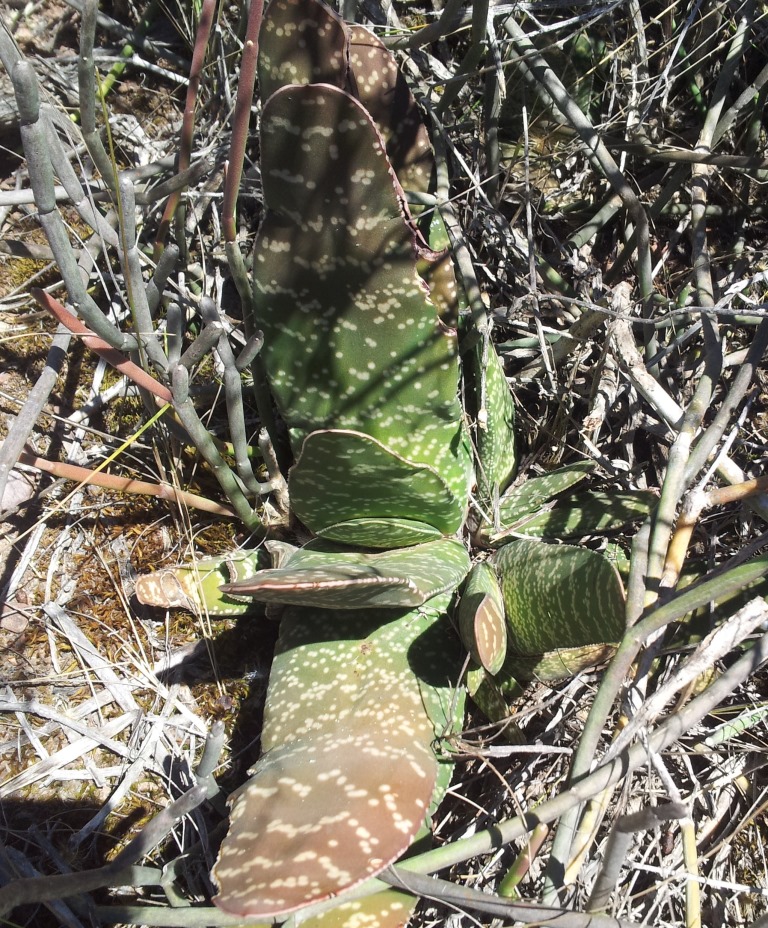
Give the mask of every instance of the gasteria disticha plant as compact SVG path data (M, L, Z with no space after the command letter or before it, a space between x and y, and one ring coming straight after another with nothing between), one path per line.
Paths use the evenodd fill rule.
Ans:
M434 157L416 104L386 47L367 29L347 25L317 0L273 0L265 15L260 38L261 164L265 211L254 245L255 326L264 333L262 357L294 460L287 477L291 516L314 536L303 548L277 538L258 549L140 578L136 591L146 604L190 606L223 615L247 610L254 600L284 606L266 703L261 758L233 800L230 829L214 871L220 907L244 917L276 917L343 893L398 859L422 831L451 778L451 764L439 742L462 725L465 689L455 623L475 662L470 690L483 705L499 705L499 694L521 673L560 677L601 659L623 631L623 590L616 568L593 551L519 538L488 554L512 522L537 514L543 504L589 472L585 465L531 481L501 497L515 474L513 402L494 348L462 313L450 256L434 244L444 234L439 215L412 215L408 201L429 191ZM404 902L388 893L376 902L377 924L402 923ZM621 519L634 515L630 498L618 501Z

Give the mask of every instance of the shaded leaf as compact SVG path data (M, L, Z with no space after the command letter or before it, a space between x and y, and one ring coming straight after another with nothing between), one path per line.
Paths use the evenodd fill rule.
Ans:
M258 323L265 333L263 357L277 403L288 426L295 454L312 431L329 428L363 432L405 459L433 466L458 497L466 495L471 462L457 396L458 366L456 334L441 323L416 271L414 233L404 218L402 192L391 174L381 139L367 112L351 96L330 86L285 87L268 99L262 119L262 169L267 212L255 242L254 278Z
M428 134L422 120L421 112L393 56L379 38L362 26L350 24L348 28L350 36L350 66L354 81L353 91L377 125L385 142L387 155L400 184L405 190L426 193L430 187L434 165L434 156Z
M342 19L328 6L315 0L272 0L266 7L259 36L258 78L261 99L265 100L281 87L292 84L326 83L348 90L349 50L348 34Z

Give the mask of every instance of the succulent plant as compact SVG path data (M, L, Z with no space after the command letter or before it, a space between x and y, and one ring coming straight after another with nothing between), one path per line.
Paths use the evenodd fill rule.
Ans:
M523 483L504 494L514 475L514 406L498 356L457 312L457 289L449 254L433 249L421 230L429 220L410 213L406 189L428 190L434 157L415 102L385 46L360 26L349 27L317 0L272 0L264 19L260 46L261 160L265 213L254 244L255 325L264 332L263 359L276 406L286 427L295 462L287 475L291 512L315 538L302 549L275 539L262 548L140 578L139 598L159 606L189 605L222 615L248 610L254 600L285 605L267 695L261 757L233 799L230 830L214 870L220 907L239 916L272 918L339 895L398 859L420 833L449 782L451 767L435 746L463 720L462 653L453 623L476 662L471 692L503 686L520 673L561 677L600 657L623 633L623 589L616 569L597 552L508 536L516 521L538 519L543 505L587 475L587 465ZM402 925L409 908L401 894L387 893L366 904L366 924ZM501 491L496 516L473 533L487 548L472 565L465 532L471 493L480 511L491 513ZM353 924L362 904L356 901L323 916L323 925ZM613 522L633 517L634 498L618 514L604 501ZM462 375L467 409L458 401ZM461 354L459 331L470 346Z

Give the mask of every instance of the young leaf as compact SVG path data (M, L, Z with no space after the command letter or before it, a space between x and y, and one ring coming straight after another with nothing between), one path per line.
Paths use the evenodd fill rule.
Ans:
M574 496L558 500L554 507L539 513L519 527L518 533L530 537L542 537L563 539L591 534L600 534L620 530L632 522L646 517L658 501L658 496L651 491L587 491Z
M511 529L517 534L530 521L530 517L558 495L582 480L595 469L592 461L582 461L537 477L533 477L506 490L499 502L498 520L501 528L497 532L490 523L481 528L480 536L483 543L493 546L506 543Z
M490 512L500 491L504 491L514 475L516 467L515 437L514 430L515 414L514 401L505 377L501 362L492 344L479 338L475 345L465 354L463 371L469 409L475 424L474 435L477 458L477 495L480 506Z

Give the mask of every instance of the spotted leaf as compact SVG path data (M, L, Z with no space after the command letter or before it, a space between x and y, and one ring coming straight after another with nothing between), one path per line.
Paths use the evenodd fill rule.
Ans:
M350 24L350 70L353 86L352 92L366 109L375 123L383 139L388 159L400 185L408 195L429 193L433 181L434 153L419 107L392 55L380 39L362 26ZM455 324L457 316L458 289L446 231L438 211L434 209L428 214L418 204L413 209L416 217L423 216L419 226L425 242L429 244L430 253L424 253L417 266L418 272L428 285L431 299L443 320Z
M610 653L624 632L624 591L618 572L606 558L589 549L564 545L550 545L530 539L512 541L495 553L492 561L501 586L509 635L509 658L501 672L522 678L535 675L547 678L565 677L584 667L600 662Z
M259 63L259 89L262 100L267 100L276 90L288 85L328 83L350 93L358 99L374 121L384 141L388 158L399 181L405 189L425 193L429 188L434 167L433 151L419 108L393 56L379 38L363 26L345 23L333 9L318 0L271 0L266 9L260 34Z
M590 461L582 461L543 475L526 480L507 489L500 500L498 507L498 515L494 518L495 526L488 523L481 528L480 535L483 543L493 546L503 544L512 537L523 532L525 527L541 509L566 490L578 483L594 470L595 464Z
M404 892L392 889L342 903L319 915L301 918L301 928L404 928L416 907L417 897Z
M367 29L358 25L350 25L350 67L354 82L354 92L377 125L385 142L388 158L401 184L406 190L425 193L429 190L434 166L434 157L430 141L417 104L394 58L381 40Z
M451 699L460 661L445 613L451 596L443 593L416 611L389 612L361 613L289 607L284 614L268 690L262 739L264 754L233 801L230 830L213 873L219 887L218 906L241 917L275 917L339 894L377 873L403 853L421 827L434 796L439 767L431 742L450 728L457 705Z
M469 556L461 543L448 539L441 539L427 544L376 553L331 552L306 549L298 550L277 568L261 571L251 578L223 585L222 592L235 597L247 596L263 602L345 609L358 609L362 607L413 607L421 605L436 595L455 590L464 578L470 567Z
M514 475L517 463L516 458L514 428L515 414L514 403L501 362L492 344L486 339L478 338L475 344L465 355L463 370L469 408L474 420L474 435L477 461L477 491L478 503L485 511L489 518L500 491L505 490Z
M348 430L326 430L313 432L304 442L299 460L290 473L289 490L294 512L312 531L324 538L361 546L382 547L406 546L454 533L461 527L466 511L468 476L461 468L451 473L450 464L458 464L451 444L440 449L440 437L459 444L464 451L464 434L439 421L423 425L424 435L414 437L423 453L428 447L434 451L435 464L404 458L371 436ZM439 464L447 464L447 476Z
M402 192L391 173L380 135L364 108L348 94L323 84L279 89L266 104L262 120L262 169L267 213L258 234L255 249L254 276L258 323L265 335L263 356L278 407L287 423L295 453L300 453L304 439L319 428L363 432L408 461L433 466L457 495L466 493L471 464L457 396L458 366L456 334L440 321L416 269L413 231L404 219Z
M327 83L346 90L348 86L349 56L349 38L347 28L339 16L328 6L315 0L270 0L263 17L259 40L258 76L260 97L264 100L281 87L292 84Z
M553 507L538 513L519 528L519 533L529 537L564 538L617 531L633 522L647 517L658 501L658 496L651 491L589 491L558 501Z
M142 604L165 608L182 608L218 616L237 615L252 611L254 603L231 597L221 589L222 585L233 580L246 580L260 569L268 566L270 558L265 549L246 549L219 556L200 560L188 566L163 569L137 578L135 588L137 598Z
M462 641L476 663L492 674L497 673L503 664L507 649L507 631L502 594L493 568L485 561L474 565L463 590L458 610L458 626Z

